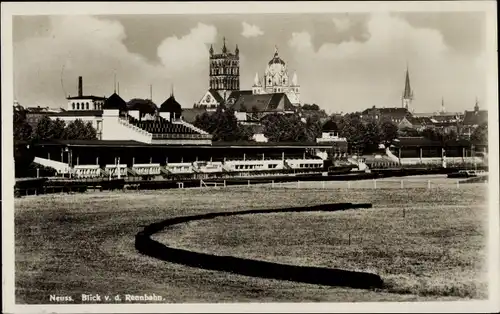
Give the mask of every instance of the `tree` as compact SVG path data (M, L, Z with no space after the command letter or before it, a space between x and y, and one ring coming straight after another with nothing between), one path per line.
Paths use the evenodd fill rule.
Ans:
M372 153L377 151L382 139L382 133L380 129L380 126L377 120L373 119L369 119L364 126L363 145L362 149L363 153Z
M317 138L321 136L323 124L321 122L318 116L311 116L306 119L305 128L305 136L308 142L315 142Z
M285 115L277 113L273 113L264 117L262 121L264 128L263 134L272 142L293 142L306 141L307 139L305 129L305 123L303 123L297 115Z
M381 141L386 147L392 143L392 141L398 137L398 126L390 120L386 120L384 119L380 124L380 129Z
M57 139L57 134L58 130L54 128L54 121L48 116L44 116L44 117L40 119L37 125L33 134L33 139L37 141L46 140Z
M206 112L196 118L194 125L199 128L204 130L212 135L214 141L235 141L248 138L247 133L240 129L234 110L230 108L228 109L223 109L222 107L218 107L214 113L210 114Z
M25 110L21 108L20 110L14 110L13 123L13 130L14 140L21 141L26 141L30 140L33 131L31 126L27 123L26 116L26 112Z
M421 134L419 131L413 128L407 127L401 128L403 129L398 130L397 135L401 137L413 137L420 136Z
M479 144L483 144L484 145L488 143L488 125L489 124L485 123L480 125L472 132L471 136L471 140Z
M62 120L58 118L52 123L52 132L51 132L54 139L62 139L63 137L64 131L66 127L66 123Z
M346 138L348 142L348 147L350 151L363 152L364 150L364 145L365 127L358 114L354 113L344 115L340 118L337 124L339 128L339 135Z
M80 119L76 119L68 124L63 133L62 138L68 140L97 140L97 132L90 122L85 123Z
M320 110L319 106L315 104L309 105L311 104L304 104L302 107L303 110L307 110L318 111Z

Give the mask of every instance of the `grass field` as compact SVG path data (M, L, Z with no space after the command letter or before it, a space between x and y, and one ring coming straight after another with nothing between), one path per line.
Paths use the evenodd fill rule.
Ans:
M138 192L110 192L67 195L47 195L15 200L16 262L16 303L48 303L49 294L71 295L80 303L79 295L83 293L118 294L154 293L163 296L165 302L233 302L370 301L451 300L486 297L486 279L481 268L485 255L485 232L483 224L487 217L485 184L464 184L459 187L387 189L349 189L345 188L297 189L258 187L235 187L224 189L196 189ZM336 202L372 202L375 208L332 213L294 213L227 217L175 226L153 237L174 246L218 254L225 254L300 265L325 266L379 273L390 286L387 290L375 291L330 287L248 277L221 272L198 269L164 262L138 254L134 248L134 235L146 225L170 217L211 212L264 208L282 208ZM351 233L351 245L347 240Z

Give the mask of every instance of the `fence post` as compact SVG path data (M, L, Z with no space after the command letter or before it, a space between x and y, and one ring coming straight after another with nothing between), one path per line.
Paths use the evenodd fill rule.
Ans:
M457 181L457 188L459 188L459 181Z
M401 180L401 189L405 188L404 187L404 182L405 181Z
M222 186L226 187L226 180L224 180L223 183L224 185Z
M432 181L428 180L428 185L427 186L429 190L431 187L431 182Z
M374 189L378 188L377 187L376 183L376 179L373 179L374 185Z
M347 181L348 187L350 190L351 186L351 182L349 181Z
M297 181L297 188L300 188L300 181Z
M250 186L250 180L248 180L247 184L248 182L248 186Z
M272 188L274 188L274 180L272 180Z
M325 186L325 181L322 181L322 187L324 190Z

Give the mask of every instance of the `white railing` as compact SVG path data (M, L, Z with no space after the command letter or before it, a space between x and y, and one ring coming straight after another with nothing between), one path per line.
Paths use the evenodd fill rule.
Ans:
M118 121L120 124L125 126L143 135L145 135L149 137L151 139L153 134L152 134L145 130L141 129L141 128L130 123L125 119L121 118L119 118Z
M161 173L161 168L160 164L134 164L131 169L138 175L160 175Z
M185 126L201 134L208 135L206 134L210 134L209 133L193 125L182 120L178 120L173 122L175 124L180 124Z
M112 177L117 177L119 173L120 175L121 176L127 176L127 165L125 164L119 164L121 165L113 164L109 164L105 166L105 171Z
M191 163L168 163L165 167L166 170L171 173L176 174L185 174L194 173L194 171L193 167Z
M75 165L73 169L73 174L78 178L93 178L100 177L101 175L101 168L97 165Z
M66 163L61 162L53 160L37 157L35 157L33 161L34 162L43 166L55 169L59 174L67 174L70 172L70 168L68 164Z
M386 148L386 152L387 158L388 156L391 160L392 161L400 163L398 162L400 162L399 157L394 155L390 149L391 148Z

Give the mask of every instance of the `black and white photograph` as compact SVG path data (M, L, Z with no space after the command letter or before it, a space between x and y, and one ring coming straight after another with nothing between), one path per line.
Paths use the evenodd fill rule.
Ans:
M499 311L498 82L496 1L348 2L206 2L26 3L2 3L2 260L3 312L10 313L235 312L495 312Z

